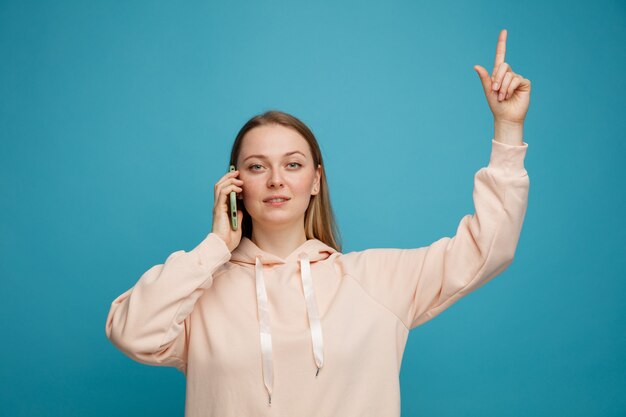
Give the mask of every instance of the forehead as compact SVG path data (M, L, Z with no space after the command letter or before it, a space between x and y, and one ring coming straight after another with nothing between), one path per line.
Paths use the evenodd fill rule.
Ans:
M265 125L256 127L246 133L242 142L239 157L244 159L250 155L259 154L265 155L271 158L281 158L285 153L298 150L310 158L310 150L307 142L296 130L280 125Z

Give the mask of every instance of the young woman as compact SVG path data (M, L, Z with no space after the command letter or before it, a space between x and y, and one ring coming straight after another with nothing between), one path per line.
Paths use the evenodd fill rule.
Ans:
M331 207L322 157L313 133L297 118L275 110L254 117L243 126L233 145L230 162L239 169L220 178L215 185L212 231L193 250L173 252L164 262L147 270L133 287L113 301L106 323L106 337L128 356L141 363L176 367L187 376L186 417L215 416L400 416L399 372L409 330L427 321L504 270L512 262L526 211L529 179L523 163L528 145L522 141L522 129L529 102L530 81L514 73L505 61L506 31L500 32L494 69L490 76L483 67L475 66L494 116L495 128L489 164L475 174L474 194L475 214L462 217L455 236L442 238L426 247L411 249L373 249L341 254ZM227 201L231 191L238 194L238 229L231 230Z

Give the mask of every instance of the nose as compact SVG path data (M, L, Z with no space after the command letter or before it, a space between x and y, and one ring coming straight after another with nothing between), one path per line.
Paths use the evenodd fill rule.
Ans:
M268 187L273 188L282 187L283 185L283 181L281 176L279 170L272 170L272 172L268 180Z

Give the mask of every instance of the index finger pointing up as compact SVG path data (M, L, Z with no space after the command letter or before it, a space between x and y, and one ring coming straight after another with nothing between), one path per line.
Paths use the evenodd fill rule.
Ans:
M504 28L500 33L497 45L494 66L492 76L495 76L495 74L500 65L505 62L506 44L507 32Z

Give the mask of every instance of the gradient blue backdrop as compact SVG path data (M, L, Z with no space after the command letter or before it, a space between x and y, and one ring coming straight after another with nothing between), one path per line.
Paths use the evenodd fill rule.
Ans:
M0 230L1 416L183 416L185 377L174 368L151 367L131 361L105 339L105 320L112 300L135 283L142 273L177 250L193 248L212 228L213 184L226 172L230 146L240 126L253 115L273 107L292 113L313 128L324 153L333 205L342 233L345 252L374 247L414 248L454 234L461 217L473 212L473 174L488 163L494 124L473 64L492 70L498 32L508 29L507 63L532 82L531 103L525 126L526 164L531 183L529 205L515 260L504 273L433 320L411 331L401 370L402 416L623 416L626 412L625 209L625 2L401 1L253 1L240 2L86 1L0 1ZM391 204L396 195L403 200L401 211Z

